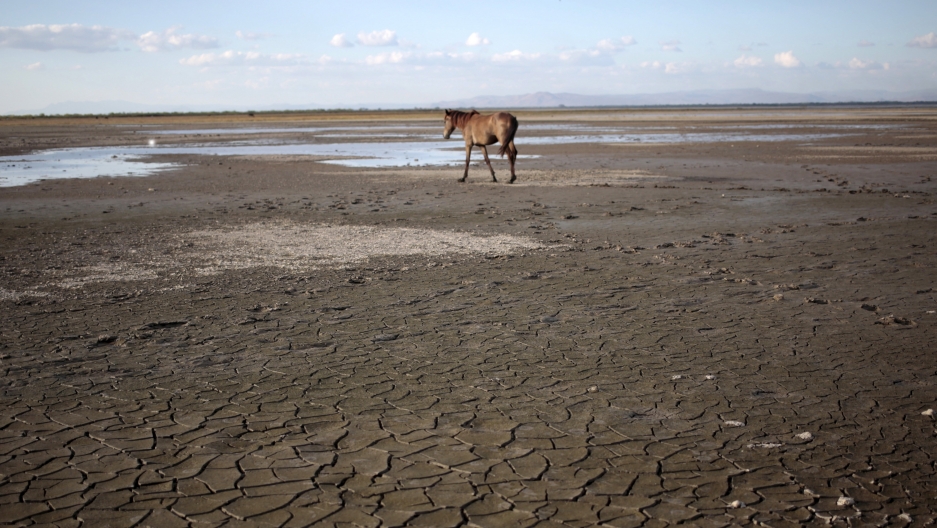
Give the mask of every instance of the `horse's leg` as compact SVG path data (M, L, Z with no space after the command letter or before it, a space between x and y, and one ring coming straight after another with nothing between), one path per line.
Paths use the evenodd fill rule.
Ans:
M497 183L497 180L495 176L495 173L490 162L488 155L486 146L482 145L481 144L481 149L483 153L485 161L487 164L492 176L493 181Z
M514 144L513 140L511 140L509 145L510 149L509 148L508 156L510 164L511 178L509 183L513 183L516 179L515 170L515 162L517 155L517 150Z
M457 181L461 182L465 182L468 174L472 145L467 143L466 148L466 157L465 168L464 173L462 178Z

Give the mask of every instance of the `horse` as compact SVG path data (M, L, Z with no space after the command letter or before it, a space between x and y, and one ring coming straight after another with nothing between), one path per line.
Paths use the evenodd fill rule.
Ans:
M465 141L466 159L464 174L458 182L465 182L468 174L472 146L480 146L494 182L498 181L489 159L486 146L499 142L500 146L499 155L503 157L507 153L510 164L511 176L509 183L513 183L516 179L515 170L515 162L517 155L517 150L514 144L514 138L518 125L517 119L511 114L504 112L499 112L489 115L482 115L475 110L468 112L446 109L443 136L447 140L456 127L462 132Z

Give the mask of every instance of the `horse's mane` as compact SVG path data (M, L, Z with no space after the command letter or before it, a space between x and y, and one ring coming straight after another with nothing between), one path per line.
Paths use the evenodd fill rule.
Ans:
M455 110L451 111L449 115L450 115L453 124L457 127L461 129L465 126L468 120L474 115L480 114L478 111L473 109L471 112L466 112Z

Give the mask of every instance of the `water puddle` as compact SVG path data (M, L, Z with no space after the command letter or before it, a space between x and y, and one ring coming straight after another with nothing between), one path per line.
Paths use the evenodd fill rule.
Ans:
M48 179L73 178L89 178L103 176L147 176L180 166L173 163L160 162L153 156L170 155L242 156L315 156L319 162L362 168L414 167L459 165L464 163L464 144L459 136L447 141L426 133L427 126L406 125L390 127L255 128L206 129L146 131L147 146L94 147L41 151L25 155L0 157L0 187L17 186ZM774 134L737 132L650 132L630 127L588 127L584 125L544 125L531 125L528 130L555 130L575 133L548 136L538 135L516 137L518 146L592 143L653 144L734 142L771 142L786 141L807 142L844 136L846 133ZM302 142L285 142L276 138L217 142L213 144L160 144L155 137L171 135L268 134L274 133L312 133L311 143L307 138L299 138ZM498 151L496 144L490 149L492 155ZM475 162L482 157L475 151ZM521 155L520 159L537 156Z
M428 128L422 125L396 125L394 126L360 126L338 127L289 127L271 128L249 127L202 129L181 129L142 131L147 134L166 135L218 136L223 135L270 134L311 133L317 134L326 132L335 133L340 133L344 131L368 131Z
M0 157L0 187L19 186L42 180L72 178L92 178L100 176L149 176L164 170L178 167L178 164L156 162L144 163L137 157L127 155L120 149L101 149L87 148L36 152L29 155Z

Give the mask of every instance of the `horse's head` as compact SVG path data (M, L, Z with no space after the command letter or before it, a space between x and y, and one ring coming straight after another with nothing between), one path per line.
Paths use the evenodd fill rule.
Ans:
M449 139L452 133L456 127L454 123L453 118L452 112L447 108L444 120L444 128L443 135L444 139Z

